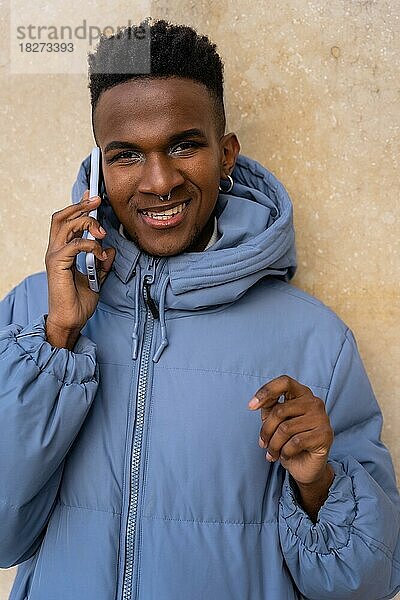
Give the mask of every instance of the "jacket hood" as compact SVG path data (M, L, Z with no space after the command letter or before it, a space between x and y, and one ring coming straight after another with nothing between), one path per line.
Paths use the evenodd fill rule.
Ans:
M239 298L260 279L272 275L287 281L292 278L296 270L296 258L292 203L284 187L273 174L255 160L239 153L232 175L234 185L229 193L219 193L215 213L217 217L219 240L204 252L187 252L162 259L165 264L162 271L168 275L163 291L163 308L191 310L232 302ZM112 268L124 284L135 274L138 265L146 265L149 257L137 247L135 243L123 237L119 232L120 223L113 210L102 183L101 191L105 196L98 210L98 220L106 229L107 235L103 242L104 247L115 246L116 254ZM72 190L72 201L76 203L80 201L85 190L89 188L90 155L83 160ZM78 267L82 272L86 272L84 252L78 255Z

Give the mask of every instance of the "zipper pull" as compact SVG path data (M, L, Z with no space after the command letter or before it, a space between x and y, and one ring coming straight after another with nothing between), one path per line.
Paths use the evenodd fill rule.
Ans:
M157 307L154 301L151 296L150 291L150 285L154 282L155 274L155 267L157 263L154 257L151 257L146 270L143 280L143 293L144 299L150 310L154 319L159 319L159 312Z
M144 280L144 285L143 292L145 301L147 304L152 314L155 319L159 319L159 312L157 307L155 303L150 294L150 283L146 280L146 276Z

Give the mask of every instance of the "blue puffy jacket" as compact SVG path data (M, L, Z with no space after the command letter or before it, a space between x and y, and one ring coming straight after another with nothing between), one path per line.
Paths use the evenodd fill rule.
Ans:
M28 276L1 301L0 315L0 566L19 565L10 600L288 600L299 599L372 600L392 598L400 587L399 498L391 456L380 440L382 417L349 328L326 305L288 283L296 268L291 202L283 186L264 166L240 154L232 175L235 183L231 194L220 193L217 204L219 240L206 251L156 259L140 252L133 242L120 235L118 221L106 197L99 210L99 218L108 233L103 244L118 249L113 268L102 287L98 307L83 329L72 351L51 346L45 339L44 318L48 310L46 272ZM258 443L260 412L248 410L248 401L265 382L284 373L308 386L325 403L335 435L329 458L336 476L315 525L297 502L294 482L279 462L268 463ZM89 156L81 165L72 198L78 202L88 185ZM145 302L144 287L155 303Z

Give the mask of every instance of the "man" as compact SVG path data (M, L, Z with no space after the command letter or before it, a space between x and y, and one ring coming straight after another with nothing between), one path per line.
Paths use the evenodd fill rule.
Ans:
M8 294L1 304L0 357L1 396L0 409L0 560L3 567L19 564L11 600L287 600L296 598L362 600L393 597L400 587L399 500L391 457L380 439L382 416L362 364L352 332L328 307L288 283L296 268L291 203L283 186L260 163L242 155L235 133L225 133L222 87L222 64L213 44L190 28L159 21L151 25L151 74L115 75L119 61L126 60L127 44L103 39L89 61L94 135L101 150L105 185L100 196L88 201L89 159L83 161L72 193L75 204L53 214L46 259L46 272L28 277ZM76 269L76 255L90 250L98 259L101 287L99 295L88 288L86 276ZM82 239L83 230L90 230L95 240ZM88 216L97 206L98 220Z

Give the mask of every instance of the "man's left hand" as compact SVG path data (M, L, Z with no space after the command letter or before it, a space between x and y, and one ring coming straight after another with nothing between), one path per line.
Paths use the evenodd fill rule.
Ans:
M287 375L283 375L268 382L257 391L254 397L249 403L249 408L255 410L261 408L261 415L262 425L260 433L259 445L268 450L266 458L271 461L280 460L282 466L287 469L297 483L307 485L316 483L326 475L328 455L334 438L334 433L327 415L324 402L313 394L309 388ZM277 402L281 396L285 397L285 402Z

